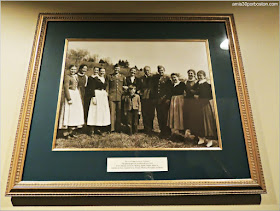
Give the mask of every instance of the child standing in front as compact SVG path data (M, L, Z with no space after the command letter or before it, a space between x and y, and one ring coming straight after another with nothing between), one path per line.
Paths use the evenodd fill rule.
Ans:
M128 88L128 95L125 96L124 101L124 116L126 117L126 121L128 129L129 134L131 135L138 132L138 126L139 116L141 113L141 104L140 97L137 93L136 95L136 86L132 85L131 84Z

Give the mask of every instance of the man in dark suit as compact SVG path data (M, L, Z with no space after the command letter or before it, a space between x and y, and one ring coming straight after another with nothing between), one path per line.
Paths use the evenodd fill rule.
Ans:
M119 73L120 71L120 66L115 64L114 69L114 73L108 76L108 80L109 82L108 86L109 102L110 107L111 123L111 131L114 132L114 131L118 132L120 131L121 121L121 105L123 90L127 88L126 83L126 77Z
M158 74L154 75L152 80L152 84L151 97L155 100L153 100L155 108L157 112L157 117L159 125L160 131L161 129L160 136L165 137L170 135L170 129L167 125L168 112L169 110L171 94L170 92L172 87L172 83L169 77L164 74L165 72L165 68L159 64L158 69Z
M136 87L136 93L139 94L141 86L141 82L140 78L137 78L136 75L136 70L137 72L136 67L135 69L134 67L130 69L130 76L127 76L126 79L126 86L128 86L132 85Z
M155 114L155 106L153 106L153 103L151 98L152 80L151 69L149 66L145 66L144 69L144 76L141 77L141 90L140 90L142 109L142 114L144 127L144 131L149 134L150 133L152 132L153 126L153 121Z

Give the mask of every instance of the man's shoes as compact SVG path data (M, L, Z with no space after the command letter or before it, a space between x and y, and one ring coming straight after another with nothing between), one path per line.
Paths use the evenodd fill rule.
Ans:
M171 135L172 134L164 133L160 133L159 136L159 138L166 139L170 139Z
M127 125L128 133L130 135L132 135L132 126L131 125Z

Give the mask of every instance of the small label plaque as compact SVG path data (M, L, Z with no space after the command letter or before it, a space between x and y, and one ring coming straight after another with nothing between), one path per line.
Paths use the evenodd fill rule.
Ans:
M107 158L107 172L149 172L164 171L168 171L168 164L167 157L142 157L132 158L127 157L123 158Z

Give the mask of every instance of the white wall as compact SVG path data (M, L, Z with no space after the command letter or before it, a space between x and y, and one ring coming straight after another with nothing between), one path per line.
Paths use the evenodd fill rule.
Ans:
M2 209L33 210L43 209L47 210L51 208L36 207L32 208L12 207L10 199L4 195L14 140L20 108L36 25L37 17L39 12L71 12L128 13L138 12L147 13L234 13L236 24L247 81L248 88L251 101L255 124L268 194L262 196L262 205L244 206L191 206L155 207L142 207L138 209L197 210L211 209L216 210L279 210L279 86L279 7L232 7L232 2L112 2L2 2L1 15L1 129L1 203ZM82 209L117 209L121 210L128 209L137 209L131 207L111 207L107 208L101 207L85 207ZM78 209L61 207L59 209Z

